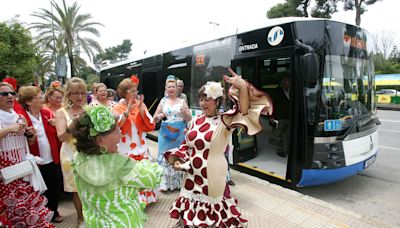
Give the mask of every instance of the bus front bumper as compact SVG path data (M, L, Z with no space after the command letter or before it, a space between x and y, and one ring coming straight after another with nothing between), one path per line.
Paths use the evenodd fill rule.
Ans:
M297 187L302 187L332 183L349 177L355 175L359 173L375 162L377 154L376 152L375 154L364 161L349 166L333 169L302 169L302 175L301 180L297 183Z

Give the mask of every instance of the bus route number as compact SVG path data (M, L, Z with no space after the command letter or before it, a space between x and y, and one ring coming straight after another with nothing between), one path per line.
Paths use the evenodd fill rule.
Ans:
M203 55L197 55L196 58L196 66L203 66L205 63L205 56Z

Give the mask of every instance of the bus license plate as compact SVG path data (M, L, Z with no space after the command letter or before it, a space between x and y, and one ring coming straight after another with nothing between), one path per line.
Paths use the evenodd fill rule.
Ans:
M365 161L364 168L366 168L373 164L375 162L376 158L376 156L374 156Z

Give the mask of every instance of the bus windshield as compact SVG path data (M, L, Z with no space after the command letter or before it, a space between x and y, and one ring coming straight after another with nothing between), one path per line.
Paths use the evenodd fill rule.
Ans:
M375 84L373 78L373 65L370 60L358 58L342 56L327 55L325 58L324 74L323 74L321 98L321 108L319 118L320 126L326 120L342 120L342 130L350 127L354 121L371 113L374 109ZM334 131L329 134L337 135L342 131ZM319 132L324 131L325 130L319 126Z

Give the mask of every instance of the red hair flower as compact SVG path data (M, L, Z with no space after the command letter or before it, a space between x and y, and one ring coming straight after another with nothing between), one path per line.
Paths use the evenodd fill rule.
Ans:
M51 82L50 86L51 84L51 87L56 88L61 86L61 83L58 81L55 81Z
M137 76L136 75L132 75L130 78L133 83L137 85L139 84L139 80Z
M5 78L4 77L3 82L9 83L14 89L15 91L17 88L17 81L16 79L11 77L6 77L8 78Z

